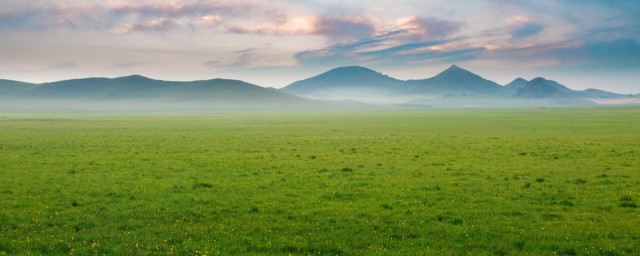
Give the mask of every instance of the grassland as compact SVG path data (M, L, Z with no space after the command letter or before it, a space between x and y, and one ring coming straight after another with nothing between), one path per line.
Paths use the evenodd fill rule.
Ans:
M133 255L137 254L214 255L525 255L640 255L640 128L640 108L599 108L593 109L447 110L333 113L234 113L202 114L0 114L0 254Z

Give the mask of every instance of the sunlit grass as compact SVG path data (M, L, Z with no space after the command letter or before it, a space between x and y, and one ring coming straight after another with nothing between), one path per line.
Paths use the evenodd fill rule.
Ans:
M640 254L640 135L640 109L634 108L586 109L461 110L333 113L267 113L154 115L62 115L0 114L0 254L152 254L347 255L399 254L403 255L448 254L499 255L518 254L603 255Z

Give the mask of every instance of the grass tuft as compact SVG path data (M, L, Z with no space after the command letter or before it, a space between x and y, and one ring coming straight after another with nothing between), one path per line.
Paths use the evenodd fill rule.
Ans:
M355 171L351 168L345 167L347 168L343 168L342 167L341 172L351 172Z
M195 189L200 189L200 188L204 189L213 188L214 185L210 183L203 182L199 182L194 184L193 184L192 188Z

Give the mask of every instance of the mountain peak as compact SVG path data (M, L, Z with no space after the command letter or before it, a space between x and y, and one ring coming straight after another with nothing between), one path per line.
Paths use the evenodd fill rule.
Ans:
M467 70L456 65L451 65L451 66L437 75L435 76L437 77L441 77L441 78L453 76L458 76L463 75L468 76L470 75L477 76L477 75Z
M534 83L540 83L545 82L548 80L542 77L537 77L533 79L529 82L536 84Z
M132 75L120 77L114 78L117 79L136 80L152 80L152 79L138 74L134 74Z
M352 94L356 96L360 95L385 94L391 91L395 92L399 86L403 81L388 76L367 68L359 66L345 66L332 69L328 71L313 77L295 82L281 89L282 91L301 96L326 99L330 95L343 98L345 94Z
M461 78L470 79L470 78L475 79L480 79L484 80L484 78L482 78L476 74L472 72L460 67L456 65L451 65L450 67L435 76L434 78L449 80L449 79L453 79L457 80Z
M454 64L453 64L448 68L446 69L448 70L464 70L464 69Z
M365 67L359 66L344 66L342 67L335 68L316 76L310 79L336 80L332 82L344 82L347 84L352 84L357 83L364 80L392 80L395 82L399 82L399 80L386 76L381 73Z
M324 73L324 74L335 73L379 73L375 71L361 66L344 66L342 67L338 67L330 70Z
M526 85L529 81L520 77L518 77L509 83L505 85L505 89L506 88L510 90L517 90L526 86Z
M445 95L494 95L501 94L503 89L501 86L459 66L455 65L451 65L450 67L433 77L422 80L409 81L417 91L429 91Z
M545 98L570 98L574 97L575 92L565 86L558 83L552 80L548 80L544 78L540 77L536 77L530 81L523 87L518 89L515 96L526 98L540 99Z

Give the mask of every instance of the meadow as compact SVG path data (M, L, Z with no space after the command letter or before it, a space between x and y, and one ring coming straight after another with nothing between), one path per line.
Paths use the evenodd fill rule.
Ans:
M640 133L640 107L621 108L512 109L500 110L430 110L291 113L89 114L30 114L0 113L0 254L23 255L135 255L146 254L201 255L620 255L640 255Z

